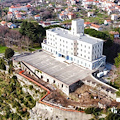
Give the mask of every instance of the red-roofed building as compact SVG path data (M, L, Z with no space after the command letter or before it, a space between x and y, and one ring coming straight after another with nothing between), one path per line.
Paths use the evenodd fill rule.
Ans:
M115 31L117 32L113 31L108 32L115 37L113 38L119 38L119 32Z
M68 19L74 19L76 16L74 13L70 12L68 14Z
M35 15L34 18L36 20L40 20L40 15Z
M1 21L0 23L3 27L4 26L7 24L6 21Z
M104 24L107 25L109 25L111 22L111 20L104 20Z
M9 11L12 12L17 11L15 10L20 11L22 10L23 11L28 11L28 8L32 7L30 6L32 5L20 6L15 6L11 5L13 6L9 7Z
M23 17L19 14L17 14L16 17L16 19L21 20L22 18Z
M92 24L90 22L84 22L84 27L88 27Z
M7 15L8 19L12 19L13 17L13 13L12 12L8 12Z
M102 27L98 25L95 24L91 24L90 28L93 29L98 30L96 31L101 31L102 29Z

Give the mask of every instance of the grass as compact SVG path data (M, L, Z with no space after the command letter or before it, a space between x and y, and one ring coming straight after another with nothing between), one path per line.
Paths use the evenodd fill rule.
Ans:
M19 31L21 29L19 28L13 28L13 30Z
M4 53L7 47L5 46L0 46L0 53Z

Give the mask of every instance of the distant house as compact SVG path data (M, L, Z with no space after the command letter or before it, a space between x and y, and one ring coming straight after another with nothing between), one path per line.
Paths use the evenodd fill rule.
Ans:
M53 5L51 3L47 6L52 7L53 7Z
M68 14L68 19L70 19L70 20L76 17L76 15L74 13L70 12Z
M84 22L84 27L88 27L92 24L90 22Z
M16 25L10 22L8 24L7 22L7 26L10 28L16 28Z
M16 10L15 9L14 14L18 14L20 12Z
M98 31L101 31L102 29L102 27L98 25L94 24L91 24L90 28L94 29Z
M21 20L22 18L21 14L17 14L16 17L16 19Z
M75 5L76 4L76 0L71 0L71 5Z
M78 11L78 7L73 7L74 11L78 12L76 11Z
M94 12L88 12L87 16L88 14L88 17L93 17L94 16Z
M56 8L55 7L54 12L60 12L61 10L61 8Z
M19 11L23 10L24 11L28 11L28 10L31 6L32 5L20 6L15 6L11 5L13 6L9 7L9 11L12 12L17 11L15 10Z
M69 17L65 14L61 13L60 15L59 13L59 19L62 20L67 20L68 18Z
M117 32L113 31L108 32L115 37L113 38L119 38L119 32L115 31Z
M104 24L107 25L109 25L111 22L111 20L104 20Z
M40 20L40 15L35 15L34 18L36 20Z
M3 27L4 26L7 24L6 21L1 21L0 23Z
M111 16L111 20L117 20L118 19L118 15L116 14L112 14Z
M8 12L7 15L8 19L12 19L13 17L13 13L12 12Z

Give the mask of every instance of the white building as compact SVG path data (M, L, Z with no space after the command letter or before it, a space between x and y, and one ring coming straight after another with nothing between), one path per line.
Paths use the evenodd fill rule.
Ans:
M51 53L54 55L57 55L58 57L62 57L66 59L67 61L72 62L79 65L84 67L90 69L90 70L97 69L105 65L106 56L102 55L103 49L103 40L97 38L91 37L87 35L84 35L84 20L82 19L75 19L77 20L72 20L72 22L71 31L63 29L64 28L53 28L46 31L46 38L47 38L42 44L42 49Z
M117 20L118 19L118 15L116 14L112 14L111 16L111 20Z
M93 29L97 30L98 31L102 31L102 27L98 25L94 24L91 24L90 28Z
M15 10L20 11L28 11L28 9L32 6L30 5L22 6L18 6L18 7L11 5L13 6L9 7L9 11L12 12L17 11Z

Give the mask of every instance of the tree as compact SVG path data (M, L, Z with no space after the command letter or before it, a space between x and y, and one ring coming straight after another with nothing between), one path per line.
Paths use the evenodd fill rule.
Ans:
M3 59L0 59L0 69L5 70L6 70L6 67Z
M118 68L120 64L120 53L118 53L118 56L114 59L115 63L115 66Z
M9 59L10 58L14 55L14 50L10 49L12 48L7 48L5 51L5 58Z
M29 38L26 43L27 45L27 47L30 43L29 39L32 41L31 42L35 43L39 43L41 46L41 43L45 35L45 29L40 25L37 24L39 23L33 22L35 23L31 22L23 21L22 25L21 23L20 33L25 36Z

